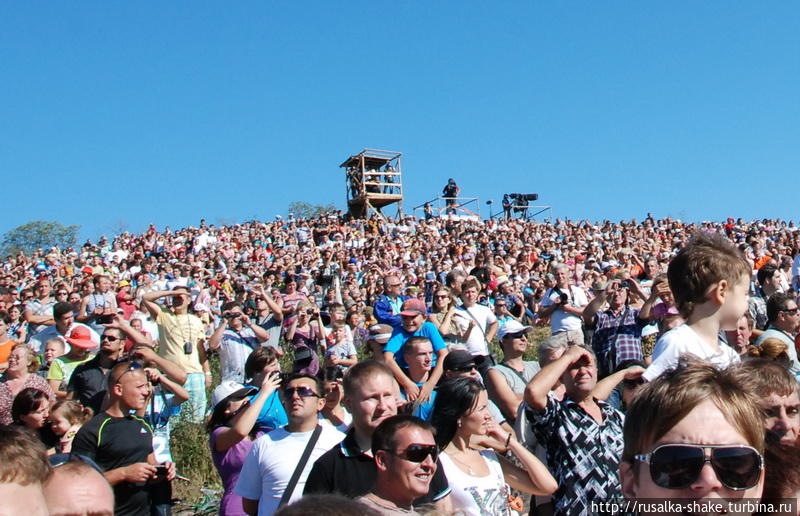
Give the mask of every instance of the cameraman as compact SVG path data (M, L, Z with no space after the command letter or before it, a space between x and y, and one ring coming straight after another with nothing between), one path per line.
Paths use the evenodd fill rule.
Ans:
M460 193L460 187L456 183L454 179L450 178L445 186L442 191L443 196L446 198L446 214L455 214L456 198Z
M262 328L254 323L235 302L227 302L222 307L222 320L209 339L209 351L219 351L220 359L221 381L232 381L238 383L244 383L245 379L244 367L247 358L253 350L269 340L269 334Z
M548 290L542 300L538 316L541 318L550 317L552 335L564 340L570 345L583 345L585 341L582 326L582 315L585 307L589 302L583 289L570 284L570 271L568 265L560 264L553 267L556 280L556 286Z

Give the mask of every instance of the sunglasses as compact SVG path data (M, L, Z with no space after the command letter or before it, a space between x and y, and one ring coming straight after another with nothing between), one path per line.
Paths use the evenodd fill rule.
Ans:
M142 363L136 361L132 361L124 371L116 379L115 383L119 383L124 375L128 373L133 371L142 370L144 367ZM110 382L110 376L109 379Z
M405 450L401 451L383 450L393 455L407 461L415 463L423 463L429 455L434 462L437 461L439 450L438 446L432 445L413 444L408 446Z
M109 335L102 335L100 338L101 341L105 341L106 340L112 342L114 342L120 340L120 338L115 336Z
M467 365L451 369L451 371L462 373L469 372L473 370L477 370L477 367L473 364L471 365Z
M527 334L524 332L519 332L515 333L511 333L506 335L508 337L515 339L527 338Z
M778 310L781 312L793 314L796 314L798 311L798 307L796 307L792 309L784 309Z
M61 466L70 462L82 462L90 466L98 472L102 474L105 472L91 459L83 455L71 453L60 453L49 456L48 460L52 468L56 468Z
M315 397L319 398L320 397L313 389L303 386L298 387L290 387L283 390L284 397L288 399L293 397L295 393L302 398Z
M756 449L745 445L706 445L684 444L663 444L648 454L636 455L635 459L649 464L652 481L659 487L676 490L688 488L697 480L706 462L710 463L720 482L726 487L733 490L745 490L756 486L760 479L763 466L763 457ZM711 451L710 459L704 455L707 449Z

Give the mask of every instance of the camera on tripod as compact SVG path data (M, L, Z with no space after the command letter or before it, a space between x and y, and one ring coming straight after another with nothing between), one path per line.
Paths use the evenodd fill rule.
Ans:
M517 193L506 193L503 198L503 207L506 217L510 219L512 210L516 215L520 215L524 217L527 215L528 203L530 201L534 201L538 199L538 193L532 193L527 194Z

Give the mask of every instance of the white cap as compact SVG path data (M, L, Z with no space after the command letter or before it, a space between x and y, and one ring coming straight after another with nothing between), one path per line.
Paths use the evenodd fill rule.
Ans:
M517 333L525 331L525 332L529 331L533 327L522 325L519 321L513 320L508 320L501 325L498 331L498 338L503 339L506 335L511 334Z
M233 381L229 380L223 382L214 389L211 399L211 406L212 410L217 407L220 403L225 401L229 398L234 396L239 397L244 397L250 394L257 392L257 389L253 387L248 387Z

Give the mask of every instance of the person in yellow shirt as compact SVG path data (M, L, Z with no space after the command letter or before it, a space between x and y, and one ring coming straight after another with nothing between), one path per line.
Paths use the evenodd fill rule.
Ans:
M205 347L206 333L202 321L196 316L190 313L191 295L189 289L184 286L177 286L171 290L164 290L145 293L142 298L143 303L159 327L159 341L158 352L160 356L171 361L181 367L188 374L184 387L190 393L190 398L182 410L181 417L195 423L201 423L205 420L206 404L206 387L211 385L211 375ZM155 301L167 297L172 298L169 307L163 307Z

